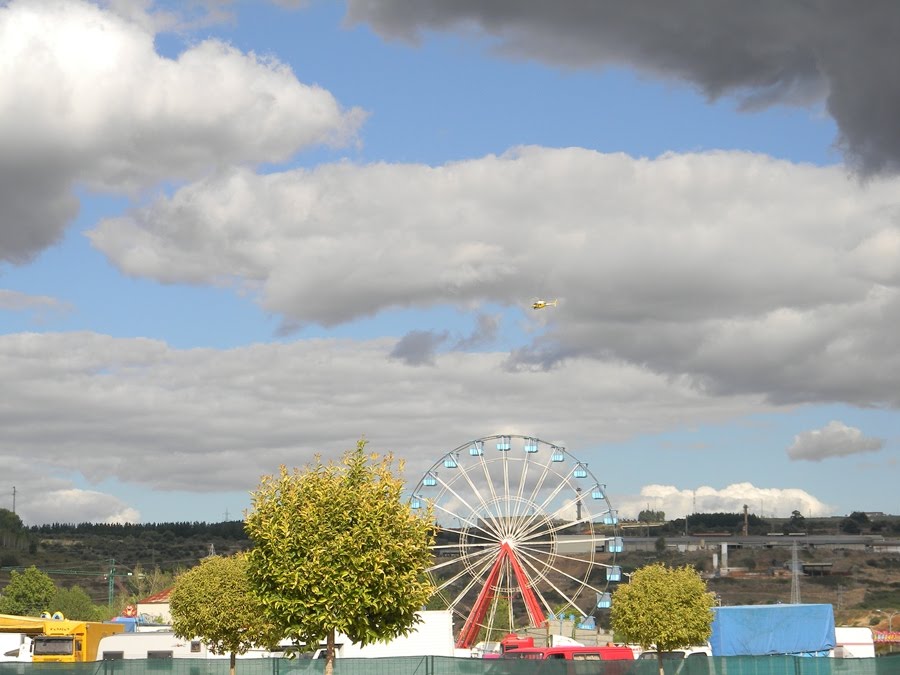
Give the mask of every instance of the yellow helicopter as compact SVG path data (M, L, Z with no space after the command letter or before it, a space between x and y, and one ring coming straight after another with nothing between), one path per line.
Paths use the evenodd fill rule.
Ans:
M558 299L553 300L549 301L539 299L532 302L532 308L536 310L543 309L550 307L556 307L558 303Z

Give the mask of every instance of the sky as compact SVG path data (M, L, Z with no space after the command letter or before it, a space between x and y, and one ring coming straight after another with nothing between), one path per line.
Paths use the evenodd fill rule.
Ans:
M648 507L676 519L689 513L748 510L764 517L845 515L855 511L900 512L896 489L900 454L900 160L900 5L894 3L668 2L389 0L151 2L147 0L9 0L0 4L0 503L26 523L236 521L249 507L262 477L315 459L337 460L363 437L374 452L393 452L410 487L455 447L492 434L521 434L563 445L606 484L609 500L625 519ZM559 300L556 306L532 310L535 299Z

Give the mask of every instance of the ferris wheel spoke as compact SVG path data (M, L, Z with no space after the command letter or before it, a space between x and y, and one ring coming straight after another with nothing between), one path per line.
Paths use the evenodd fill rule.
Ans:
M585 589L589 589L598 592L602 592L584 579L572 575L555 566L552 570L557 574L558 574L578 583L579 585L579 592L575 595L579 595ZM522 551L522 557L529 562L526 563L533 569L535 568L530 559L536 559L540 564L540 560L531 554ZM542 575L546 579L546 575Z
M463 569L447 579L441 581L439 584L435 584L437 591L442 591L451 585L455 583L464 576L470 573L470 565L464 565ZM441 569L450 565L450 563L443 563L429 568L429 572L433 574L436 569ZM486 552L486 557L492 558L487 554L491 552ZM451 563L460 564L458 560ZM474 560L475 564L479 561Z
M566 521L560 524L552 525L548 528L542 529L539 527L534 527L528 532L524 534L517 539L518 542L530 542L539 537L549 535L579 525L591 522L591 517L589 513L586 517L584 516L579 520ZM548 518L541 522L551 522Z
M503 520L504 524L503 530L505 537L509 535L511 523L510 501L508 456L510 451L509 450L502 452L503 482L503 498L501 504L505 511Z
M473 543L467 543L434 545L430 548L433 550L452 549L460 549L476 547L483 547L489 544L494 545L497 543L497 539L477 535L467 531L466 536L475 539L480 539L488 543L481 543L477 542Z
M552 459L551 462L545 462L543 465L543 470L534 488L531 492L529 498L529 503L534 504L546 479L550 472Z
M592 565L594 564L593 556L589 559L575 557L555 552L551 552L545 549L535 548L534 544L527 546L519 544L516 549L524 553L529 552L537 558L540 553L554 558ZM536 542L539 544L544 542Z
M498 539L500 538L500 529L499 524L494 519L494 515L486 501L470 476L468 469L463 469L462 472L463 477L481 507L490 517L493 526L491 529Z
M431 502L434 508L467 525L477 530L491 534L485 530L477 523L456 515L456 512L448 509L434 502ZM492 541L496 540L486 536L488 540ZM477 536L475 535L470 535L471 536Z
M516 540L521 540L525 536L536 530L540 530L541 526L550 527L552 522L546 514L539 514L535 513L529 514L525 513L511 536Z
M540 513L543 514L548 504L550 504L559 494L564 488L569 487L568 479L564 478L559 483L538 507L531 519L527 520L523 525L523 529L527 531L527 529L537 516L536 514ZM557 508L554 513L559 510Z
M492 505L497 503L497 495L487 462L484 454L479 456L481 466L490 492ZM498 521L498 537L501 538L502 526ZM489 508L487 508L487 512L493 517L493 511ZM482 504L487 507L487 503L482 500Z
M576 597L586 590L590 590L601 594L603 591L583 579L567 573L555 566L553 570L555 573L565 577L570 580L576 582L579 586L578 591L575 595ZM550 583L549 579L546 578L546 574L542 574L536 570L534 566L529 559L530 556L523 554L527 565L533 569L548 583ZM574 607L575 605L574 599L567 598L572 604Z
M485 564L477 572L471 573L471 578L454 600L450 606L455 607L459 604L466 594L470 592L482 578L495 562L497 556L490 556Z
M483 526L477 522L473 523L467 518L460 517L457 513L453 512L446 508L436 505L434 506L448 515L459 520L460 522L464 522L471 527L478 529L488 534L493 534L500 538L500 533L495 531L491 528ZM476 509L472 507L465 498L460 495L445 481L444 481L435 474L433 474L437 480L443 487L445 491L451 494L464 505L468 508L471 513L477 513ZM486 521L483 523L487 524L491 521Z
M518 523L525 512L520 512L520 508L524 507L523 497L524 487L527 481L527 475L530 462L528 460L528 456L527 453L523 462L522 460L522 470L519 476L518 483L518 488L515 497L515 507L513 521L514 523Z
M527 531L537 514L537 510L529 518L528 513L528 508L535 508L533 507L526 507L521 516L516 518L515 526L515 530L511 535L515 538L521 537L523 533ZM544 468L527 502L521 502L524 504L533 504L550 470L550 463L544 463ZM522 471L521 483L519 486L519 491L520 497L524 490L527 474L528 461L525 461Z
M480 550L464 551L458 556L454 560L466 565L470 564L472 560L478 560L483 557L491 554L496 555L499 551L499 546L495 543L480 545Z
M435 564L429 567L429 571L433 571L451 567L458 565L462 565L466 567L470 566L473 562L477 563L481 558L486 556L495 555L498 549L495 546L493 549L487 548L477 552L467 553L461 556Z
M535 567L528 558L528 556L522 556L523 563L533 570L533 571L541 581L554 590L558 596L564 600L573 608L578 611L584 616L585 614L578 606L574 597L571 597L550 580L547 576ZM582 580L563 574L576 581L582 584ZM561 573L557 568L554 571Z

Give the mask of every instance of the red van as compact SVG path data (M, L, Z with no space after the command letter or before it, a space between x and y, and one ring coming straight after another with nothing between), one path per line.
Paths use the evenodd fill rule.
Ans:
M610 646L567 646L545 647L523 647L503 653L503 659L562 660L571 663L566 671L579 675L586 675L590 673L601 673L605 675L623 675L628 672L635 659L634 653L630 647L609 645ZM600 661L611 661L616 663L609 663L590 665Z

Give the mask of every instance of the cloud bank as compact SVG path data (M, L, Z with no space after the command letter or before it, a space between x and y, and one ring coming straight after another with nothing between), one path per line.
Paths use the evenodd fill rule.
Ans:
M712 99L733 95L746 111L777 104L805 105L822 100L841 131L836 143L846 153L849 163L866 173L900 171L900 89L896 67L900 29L900 5L890 2L867 3L864 8L832 0L799 3L724 1L713 3L695 1L674 3L663 0L635 3L608 3L578 0L550 4L540 0L503 0L487 3L434 0L348 0L347 20L351 24L365 23L387 39L419 40L430 31L449 31L484 37L497 52L509 58L536 60L563 68L589 68L630 67L648 75L690 84Z
M131 20L83 1L19 0L0 6L0 204L0 262L24 263L56 241L79 209L72 190L76 185L103 191L132 192L166 180L194 178L215 167L238 163L284 162L301 149L314 144L345 143L354 136L363 116L360 110L343 110L329 92L299 82L289 68L273 58L243 53L220 41L208 40L197 43L172 60L155 53L153 29L145 22Z
M652 484L644 486L639 495L624 498L617 502L621 516L635 519L643 509L662 510L668 520L682 518L693 513L742 513L744 505L748 505L748 511L761 517L787 517L796 509L807 517L830 515L833 508L802 489L763 488L745 482L727 485L723 488L700 486L693 490L662 484Z
M890 336L900 331L900 215L896 203L898 178L860 184L834 168L818 168L740 152L717 152L642 159L575 148L523 147L504 154L437 166L344 163L263 175L239 168L206 178L125 216L105 220L89 233L92 241L123 273L169 283L233 283L253 293L265 309L296 325L311 323L333 326L390 309L452 305L471 309L485 303L525 308L538 336L506 362L510 370L551 369L574 357L633 364L668 377L688 377L696 389L712 394L760 394L779 404L842 401L859 405L900 404L894 373L900 372L900 354ZM539 315L526 308L534 296L560 297L560 306ZM414 357L424 362L442 341L432 340Z
M772 410L755 397L706 397L683 383L629 365L581 361L553 371L516 373L503 369L505 352L437 353L430 367L412 367L390 355L400 340L391 337L365 342L334 339L307 340L285 344L260 344L228 350L203 349L177 350L155 340L114 338L93 333L0 335L0 379L17 393L0 404L0 423L4 430L6 482L20 487L19 513L30 524L38 518L69 523L77 512L68 501L44 500L45 491L77 487L64 482L73 473L95 486L111 479L161 492L184 490L196 493L254 490L261 476L275 472L280 464L303 466L317 453L336 458L365 434L375 452L391 451L407 460L406 478L414 482L437 458L466 440L496 433L531 434L538 428L550 438L564 437L579 457L588 460L583 448L661 430L690 421L723 420L750 410ZM105 518L119 518L125 506L107 501L104 508ZM35 483L36 466L43 483Z

